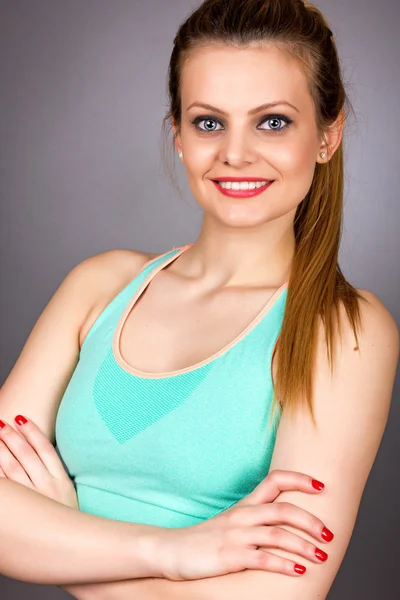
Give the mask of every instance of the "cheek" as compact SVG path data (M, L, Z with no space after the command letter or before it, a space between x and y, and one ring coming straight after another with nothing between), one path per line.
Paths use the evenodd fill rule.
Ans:
M187 150L187 160L184 162L188 171L188 175L193 174L197 176L203 175L215 165L215 149L212 144L208 143L203 144L198 142L198 143L186 146Z
M296 194L303 198L307 193L311 185L316 165L317 147L313 140L306 139L302 142L297 141L290 144L283 144L279 147L274 148L274 154L272 163L280 175L283 186L289 186L296 190Z
M272 150L271 162L275 165L277 169L281 174L283 179L290 176L309 171L313 169L316 161L317 146L314 140L306 139L298 139L291 141L286 140L281 143L276 145Z
M186 174L189 186L194 196L200 198L209 189L210 183L207 179L209 173L211 173L215 165L215 149L211 148L210 144L198 144L187 149L185 164Z

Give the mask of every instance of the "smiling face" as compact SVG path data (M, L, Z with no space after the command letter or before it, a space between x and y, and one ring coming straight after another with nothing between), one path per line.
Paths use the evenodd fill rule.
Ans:
M243 49L226 46L211 45L193 50L182 69L181 90L182 114L181 129L176 138L177 150L183 152L183 160L192 193L205 212L205 216L234 227L248 227L261 226L281 216L292 223L296 208L306 195L312 183L316 162L325 162L318 156L323 142L317 130L314 106L307 85L307 80L297 61L276 48L253 45ZM226 195L214 181L220 178L273 180L272 185L265 187L261 193L246 197L233 197ZM255 109L268 103L278 103L273 107Z

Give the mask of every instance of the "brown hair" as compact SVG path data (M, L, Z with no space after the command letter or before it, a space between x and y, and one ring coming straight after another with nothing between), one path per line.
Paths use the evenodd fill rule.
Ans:
M323 164L317 163L311 187L297 209L294 221L295 247L283 322L279 338L273 408L279 404L292 410L300 400L306 399L314 425L316 424L312 406L312 380L320 317L324 326L329 364L333 372L333 351L337 330L341 339L339 305L343 304L358 346L357 330L362 326L358 299L364 299L345 278L338 264L338 256L342 227L344 172L342 140L336 151L329 161ZM180 80L183 63L191 51L203 45L216 44L244 47L251 43L271 44L299 60L307 78L309 89L315 108L317 128L321 135L338 119L345 121L351 104L345 90L336 46L329 25L318 8L311 3L298 0L205 0L180 26L175 38L168 71L169 108L163 122L163 133L167 124L176 123L178 133L181 125L181 107ZM170 165L169 176L174 172Z

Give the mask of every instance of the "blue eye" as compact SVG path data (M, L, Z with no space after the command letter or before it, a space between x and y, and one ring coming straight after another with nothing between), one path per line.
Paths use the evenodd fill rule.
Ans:
M281 123L283 122L287 124L283 127L279 127L273 126L267 129L268 131L272 131L281 132L289 127L293 122L291 119L283 115L269 115L267 118L262 121L260 125L265 123L274 122L275 124L280 122Z
M208 132L219 131L216 129L211 129L207 126L213 123L221 125L221 123L217 120L211 117L202 116L198 116L192 121L191 122L195 127L197 129L204 132ZM203 128L198 125L203 122L205 122L207 128Z
M281 133L289 127L294 122L288 117L281 114L269 114L259 123L258 128L264 131L279 133ZM191 123L197 131L204 133L211 133L219 131L224 128L220 120L211 116L201 115L194 118ZM267 128L260 127L262 124L271 122L275 124ZM286 123L286 125L279 127L279 123ZM204 127L199 125L204 123ZM221 129L217 129L218 125Z

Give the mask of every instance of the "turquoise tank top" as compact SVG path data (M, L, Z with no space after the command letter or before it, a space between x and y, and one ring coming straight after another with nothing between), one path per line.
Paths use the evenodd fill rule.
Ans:
M81 349L78 362L62 398L56 418L56 442L58 451L75 485L80 509L85 512L116 520L166 527L187 527L208 519L230 507L252 491L268 474L281 412L275 409L270 427L273 386L271 374L272 357L283 319L288 282L281 286L248 327L230 343L211 357L191 367L167 373L143 373L129 366L119 352L117 343L124 323L139 296L157 273L194 244L189 244L171 250L148 262L137 276L108 304L89 330Z

